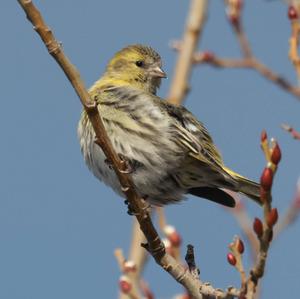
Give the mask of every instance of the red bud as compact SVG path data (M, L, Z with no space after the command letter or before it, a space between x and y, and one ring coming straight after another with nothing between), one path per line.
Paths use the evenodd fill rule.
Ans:
M172 246L177 247L179 247L181 244L181 239L180 235L176 232L173 233L168 236L169 241L171 242Z
M271 157L271 161L276 165L278 165L281 159L281 151L279 146L277 142L276 142L274 147L272 151Z
M288 9L288 17L290 20L294 20L298 18L298 15L297 11L294 6L290 6Z
M278 219L278 212L276 208L274 208L268 213L266 221L269 228L273 227L275 225Z
M204 51L202 54L202 58L203 62L209 62L213 61L215 57L214 53L213 53L209 51Z
M240 239L238 239L237 249L240 254L243 254L244 252L244 244L242 240Z
M253 229L259 239L262 236L263 232L263 225L260 219L259 218L255 218L253 224Z
M261 142L264 142L267 138L267 134L265 130L264 129L261 133Z
M233 266L237 265L236 264L236 260L235 256L231 253L228 253L227 255L227 259L228 263L232 265Z
M130 282L126 276L121 276L120 280L119 281L119 286L122 293L127 294L131 291L132 287L131 283Z
M273 181L273 172L270 168L266 167L263 171L262 176L261 174L260 182L261 186L265 191L269 191L271 189Z
M240 18L239 16L235 14L231 14L230 16L229 14L229 20L232 25L236 27L239 27L240 23Z
M164 227L164 232L171 244L170 245L175 247L179 247L181 244L181 237L180 235L175 228L176 227L170 226L172 225L168 225Z

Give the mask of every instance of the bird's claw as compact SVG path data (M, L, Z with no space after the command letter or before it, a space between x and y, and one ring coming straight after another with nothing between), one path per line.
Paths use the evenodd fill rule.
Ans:
M129 174L133 172L133 168L129 160L130 159L127 159L124 155L119 153L118 155L121 161L123 167L121 168L123 169L119 169L119 172L126 174Z

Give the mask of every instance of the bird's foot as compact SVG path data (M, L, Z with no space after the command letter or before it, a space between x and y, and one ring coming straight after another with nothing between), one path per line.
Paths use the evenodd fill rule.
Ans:
M135 210L127 199L123 202L127 205L127 214L131 216L135 216L139 214L136 210L135 212Z
M127 214L133 216L141 215L142 214L149 213L151 209L151 205L150 204L146 202L144 198L141 198L144 204L141 212L139 212L135 210L127 199L123 202L127 205L128 209ZM147 196L144 197L147 198Z
M131 162L130 161L125 155L119 153L118 155L121 161L121 169L120 167L119 172L123 173L128 174L132 173L134 170L134 169Z

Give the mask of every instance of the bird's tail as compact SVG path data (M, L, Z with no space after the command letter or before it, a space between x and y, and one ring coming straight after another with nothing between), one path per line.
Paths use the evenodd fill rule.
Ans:
M260 205L262 205L262 203L260 199L260 186L259 184L244 177L225 167L224 166L224 170L233 177L238 184L238 192L240 192L246 195L246 196L250 198Z

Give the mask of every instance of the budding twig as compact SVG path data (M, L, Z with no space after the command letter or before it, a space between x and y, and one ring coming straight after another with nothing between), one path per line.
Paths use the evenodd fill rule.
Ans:
M253 227L259 241L259 249L256 261L250 272L250 274L247 280L245 290L246 298L250 299L254 298L259 280L264 274L265 267L269 249L273 236L273 228L277 222L278 216L277 209L272 207L272 201L271 190L274 176L281 158L281 152L278 144L274 139L269 143L267 138L267 134L264 130L261 136L261 145L266 157L267 165L262 174L261 179L261 198L263 205L263 222L258 218L254 218Z

